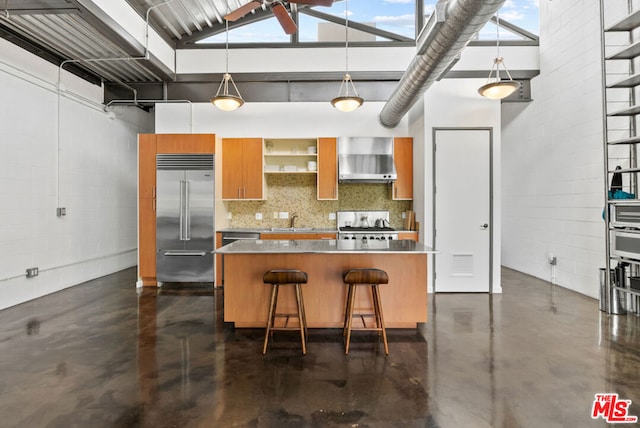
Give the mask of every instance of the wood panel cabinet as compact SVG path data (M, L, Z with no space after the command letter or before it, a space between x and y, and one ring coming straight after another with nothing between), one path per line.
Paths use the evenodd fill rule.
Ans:
M138 139L138 189L139 201L138 236L138 276L144 286L157 286L156 273L156 154L161 153L215 153L215 134L139 134Z
M394 159L397 171L397 179L392 186L392 200L413 200L413 139L409 137L396 137L394 140Z
M156 134L157 142L157 153L215 153L215 135L211 134Z
M398 235L398 239L403 240L412 240L417 242L418 240L418 233L416 232L399 232Z
M307 240L330 239L336 239L336 233L330 233L326 232L320 233L311 232L305 233L286 232L282 233L260 233L260 240Z
M139 211L138 225L139 277L143 285L156 285L156 198L156 153L157 147L155 134L140 134L138 140L139 175L138 179Z
M215 265L216 265L215 269L216 274L215 275L215 286L220 288L223 284L222 261L222 254L216 254L215 259ZM222 247L222 232L216 232L216 242L215 249Z
M263 165L262 142L261 138L228 138L222 140L222 199L227 200L259 200L263 199Z
M318 138L318 164L317 187L317 200L338 200L338 179L337 156L337 138Z

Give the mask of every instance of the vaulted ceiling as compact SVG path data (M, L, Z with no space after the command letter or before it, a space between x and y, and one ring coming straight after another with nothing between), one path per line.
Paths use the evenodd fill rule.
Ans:
M95 84L103 84L115 92L105 98L117 98L118 88L135 86L142 91L149 86L148 96L153 98L166 97L166 85L171 82L184 84L186 77L179 78L174 71L157 58L119 22L104 11L97 0L0 0L0 37L5 39ZM250 0L126 0L130 7L173 49L204 48L222 49L224 45L194 45L198 41L226 31L224 15L250 2ZM415 39L357 22L349 22L350 28L366 32L389 46L415 46ZM344 25L344 18L326 13L326 9L305 4L304 0L299 3L281 1L295 22L301 13L339 25ZM253 0L263 3L246 16L228 25L230 29L270 18L272 14L269 4L276 0ZM381 73L368 76L368 82L388 86L380 92L379 98L384 98L389 88L399 80L401 73ZM415 7L416 28L423 28L423 0L418 0ZM304 43L304 47L340 45L345 42ZM298 43L295 33L290 40L290 46ZM314 79L311 75L300 79L307 82ZM290 84L288 76L282 81ZM127 58L136 60L121 60Z

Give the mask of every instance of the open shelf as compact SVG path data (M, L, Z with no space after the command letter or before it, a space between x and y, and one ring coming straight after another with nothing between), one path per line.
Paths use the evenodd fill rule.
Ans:
M264 174L317 174L317 139L307 139L303 138L289 139L282 139L264 138Z

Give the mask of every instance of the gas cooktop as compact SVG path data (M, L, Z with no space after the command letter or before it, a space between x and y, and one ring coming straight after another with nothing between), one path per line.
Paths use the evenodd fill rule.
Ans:
M339 228L340 233L341 232L390 232L396 230L390 227L360 227L348 226L344 226Z

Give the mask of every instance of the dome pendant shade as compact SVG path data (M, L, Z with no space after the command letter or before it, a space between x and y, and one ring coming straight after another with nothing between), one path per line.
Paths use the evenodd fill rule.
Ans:
M345 60L346 70L337 97L333 98L331 101L332 106L343 112L351 112L363 105L364 100L358 94L349 72L348 48L349 46L349 23L348 0L345 0ZM353 95L350 95L350 90L352 91Z
M520 82L513 80L505 65L502 57L496 57L488 76L487 83L478 89L479 94L487 98L497 100L505 98L521 87ZM501 65L509 79L501 80L500 75L500 69Z
M487 98L497 100L502 99L507 97L520 88L520 83L512 80L504 80L485 84L478 89L478 93L483 96Z
M342 81L338 96L331 100L331 104L337 109L343 112L350 112L360 107L364 101L361 97L359 97L350 75L346 73ZM350 95L349 87L351 89L354 95Z
M226 111L232 111L240 107L244 104L244 101L240 95L238 90L230 74L229 73L225 73L215 96L210 100L214 105L221 110ZM237 94L238 95L230 94L229 92L229 81Z
M228 26L228 20L225 21L226 29L225 56L225 71L215 96L211 100L212 104L222 111L233 111L240 107L245 103L229 72L228 71L229 55L228 38L229 31ZM229 82L234 90L235 94L229 93Z

